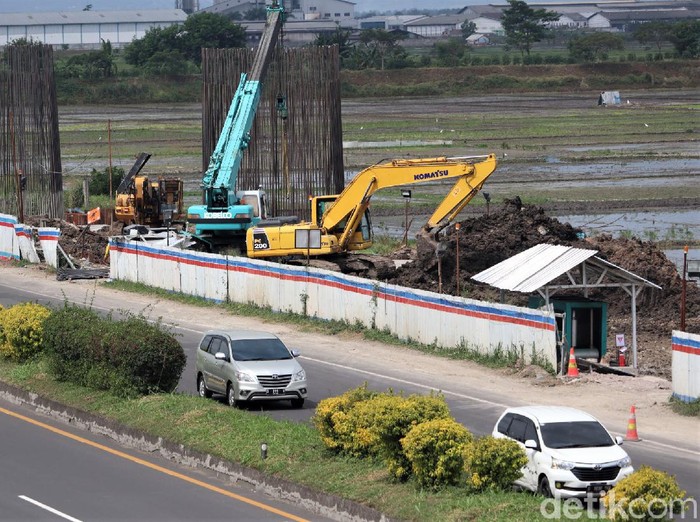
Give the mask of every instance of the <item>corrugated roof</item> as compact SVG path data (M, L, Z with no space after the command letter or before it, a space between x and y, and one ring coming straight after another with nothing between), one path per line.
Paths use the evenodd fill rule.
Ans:
M503 261L473 276L474 280L485 283L500 289L528 293L536 291L580 264L587 263L587 268L590 272L600 275L604 273L610 279L618 283L634 283L661 289L659 286L615 265L595 256L598 251L550 244L540 244Z
M444 25L455 25L463 23L466 19L466 15L462 14L453 14L451 15L446 15L428 16L411 21L406 23L406 26L421 26Z
M120 11L75 11L53 12L21 13L3 13L0 26L22 26L47 25L125 23L184 22L188 15L181 9L169 9L167 10L142 10Z

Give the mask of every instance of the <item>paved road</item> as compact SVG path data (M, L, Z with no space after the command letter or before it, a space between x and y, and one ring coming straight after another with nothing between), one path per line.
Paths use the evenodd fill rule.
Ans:
M274 417L308 422L318 401L326 397L336 395L367 382L370 388L384 391L388 388L424 394L439 387L444 394L455 417L477 435L484 435L490 432L498 416L506 406L518 404L518 399L490 391L487 383L460 380L458 375L446 375L444 380L436 383L434 376L413 367L391 363L384 360L336 350L318 349L312 345L298 346L287 343L302 350L301 362L309 374L310 396L302 410L293 410L287 402L276 405L250 407L251 411L263 410ZM661 438L644 440L636 443L628 442L624 446L632 458L635 467L645 464L674 474L682 488L696 498L700 498L700 453L696 434L689 433L687 444L681 444ZM172 323L188 356L187 366L178 390L187 393L195 393L194 354L201 332L213 325L198 325L195 318L183 317L175 304L160 301L157 307L157 315ZM47 303L52 302L60 304L66 298L55 285L36 286L31 290L19 290L0 283L0 303L5 305L29 300ZM127 304L114 295L97 295L92 303L93 307L107 311L129 308L139 311L142 306L135 297L133 303ZM237 319L222 316L221 320L234 327ZM328 339L318 336L319 344L328 343Z
M242 484L232 484L216 477L214 473L175 465L161 458L119 446L111 440L39 416L24 408L0 402L0 459L2 466L0 477L0 519L8 521L55 521L63 519L75 522L108 520L133 521L212 521L233 520L248 521L331 520L256 492Z

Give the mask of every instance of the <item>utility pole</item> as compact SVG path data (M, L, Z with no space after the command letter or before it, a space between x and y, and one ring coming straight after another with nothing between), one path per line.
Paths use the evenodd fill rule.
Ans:
M682 274L682 282L681 305L681 309L680 330L684 332L686 331L686 305L687 267L688 245L684 246L684 258Z
M109 224L112 225L112 219L113 197L112 174L112 155L111 132L111 119L108 119L108 139L109 161L109 185L110 207L109 206L110 212Z

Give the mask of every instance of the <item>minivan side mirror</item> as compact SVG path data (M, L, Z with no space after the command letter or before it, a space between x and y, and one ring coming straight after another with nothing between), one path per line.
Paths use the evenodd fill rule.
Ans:
M618 445L622 445L624 439L620 436L616 436L615 439L616 444Z
M301 354L301 352L297 349L291 349L290 352L293 357L299 357Z
M530 449L537 450L538 446L536 441L532 439L527 439L524 444L527 449Z
M223 352L217 352L215 355L215 359L218 360L228 361L228 356Z

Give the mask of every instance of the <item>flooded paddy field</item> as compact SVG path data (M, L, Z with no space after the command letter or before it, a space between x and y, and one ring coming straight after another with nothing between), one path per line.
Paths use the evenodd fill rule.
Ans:
M597 92L495 95L440 98L351 99L342 101L342 116L345 168L349 176L381 159L496 154L500 164L483 189L491 195L491 205L500 205L503 199L520 196L523 202L542 206L551 215L593 233L633 234L643 239L662 240L675 233L678 239L700 239L700 90L620 92L624 104L617 107L597 107ZM62 160L66 185L107 166L111 155L113 165L128 171L140 151L153 154L144 171L151 175L178 175L185 181L186 205L201 201L199 184L203 169L201 151L201 106L197 104L165 104L155 105L59 106ZM372 205L376 233L390 235L404 235L406 206L398 188L375 194ZM411 187L413 195L409 208L410 234L422 225L450 186L431 184ZM487 212L486 200L480 194L463 210L464 216Z

